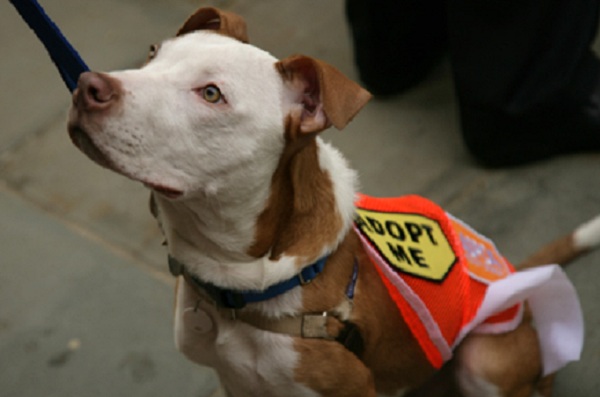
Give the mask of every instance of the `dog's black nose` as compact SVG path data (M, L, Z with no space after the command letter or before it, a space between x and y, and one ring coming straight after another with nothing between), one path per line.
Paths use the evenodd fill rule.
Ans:
M92 72L86 72L80 75L77 88L74 93L74 104L82 110L93 111L98 111L105 110L111 107L116 103L120 93L120 85L118 81L105 74Z

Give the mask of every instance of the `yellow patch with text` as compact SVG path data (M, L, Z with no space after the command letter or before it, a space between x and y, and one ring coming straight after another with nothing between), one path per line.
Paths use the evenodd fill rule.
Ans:
M357 208L355 222L360 231L373 245L390 265L400 271L423 278L436 281L442 281L456 262L457 258L441 227L438 222L420 214L381 212Z

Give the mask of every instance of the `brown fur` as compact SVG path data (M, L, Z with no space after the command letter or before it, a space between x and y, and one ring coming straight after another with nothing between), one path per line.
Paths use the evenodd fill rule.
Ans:
M325 244L333 244L337 238L342 222L336 209L330 177L319 168L318 155L314 134L310 135L298 133L299 124L298 120L290 116L287 120L286 142L285 149L272 179L271 195L267 205L257 222L255 242L248 252L251 256L260 257L270 253L271 260L279 258L283 253L313 260L317 259ZM320 236L319 240L313 237Z
M184 24L177 33L178 36L197 30L210 30L236 39L245 43L249 41L247 33L246 23L241 17L235 14L210 7L205 7L198 10L186 20Z
M531 315L527 309L523 321L514 331L496 335L483 335L471 334L458 348L456 352L457 359L464 363L468 363L468 370L482 378L487 380L500 387L502 395L514 397L530 397L537 386L537 381L540 377L542 368L540 351L537 334L531 323Z
M341 245L330 257L322 274L303 289L303 306L306 312L322 312L337 306L345 299L345 290L350 280L355 257L359 264L359 275L353 310L349 320L358 325L365 342L365 349L360 361L349 351L336 342L307 340L303 339L296 341L297 350L301 353L301 361L296 371L297 379L317 391L323 392L321 381L321 367L315 371L315 363L319 363L323 353L330 357L327 362L336 362L335 368L342 372L354 371L360 374L367 366L374 379L364 378L360 375L354 380L363 379L360 389L366 396L372 381L380 393L391 394L400 389L414 387L422 383L432 375L434 371L400 315L375 269L364 251L354 231L350 231ZM330 382L344 377L337 374L329 379ZM332 361L332 356L338 356L340 360ZM341 393L325 395L346 395Z
M355 356L338 343L311 339L296 339L295 344L295 350L299 352L300 358L295 377L297 381L309 387L324 397L376 397L372 374L366 366ZM324 363L336 363L335 366Z
M299 93L305 96L305 109L310 113L317 104L322 105L328 121L338 129L343 129L365 105L371 98L371 94L356 83L350 80L334 67L316 59L301 55L297 55L282 60L275 65L284 79L291 85L303 85L303 92ZM310 132L319 132L330 125L324 125L319 129L315 129Z
M271 259L278 259L283 253L298 256L306 260L315 260L321 254L322 248L335 242L343 223L336 207L330 176L320 169L315 136L331 124L342 129L365 104L371 97L369 93L343 75L335 68L320 61L304 56L294 56L278 62L276 67L286 82L299 98L303 108L287 116L285 128L285 147L278 166L272 178L271 196L267 205L257 222L255 242L248 251L251 256L260 257L270 253Z
M432 368L387 293L378 274L363 249L355 233L351 230L340 246L330 257L323 273L303 290L303 306L306 312L322 312L337 306L345 297L344 292L352 273L354 258L359 260L359 276L354 306L350 321L358 325L365 342L365 350L359 362L351 352L342 348L340 344L331 341L298 339L294 344L301 357L299 365L296 370L296 379L325 396L359 396L370 395L373 384L379 393L392 395L400 389L419 387L411 393L409 397L461 397L453 375L456 365L451 361L435 376ZM531 315L527 307L522 323L513 331L498 335L470 335L455 352L456 360L467 364L467 371L498 386L503 396L512 397L529 397L536 390L544 396L551 397L553 374L541 379L541 358L537 334L531 322ZM348 372L357 374L351 381L352 389L345 394L340 391L346 386L337 384L340 378L345 380ZM330 366L314 366L326 359L330 363L335 362L335 375L329 374ZM341 388L335 392L332 385Z
M344 302L346 286L351 279L354 263L358 261L359 269L355 298L349 320L357 325L364 340L364 350L359 358L339 343L330 340L295 338L294 346L299 355L299 363L295 370L295 379L324 396L375 397L375 392L392 395L398 391L423 386L409 396L459 396L453 375L455 362L448 363L437 375L404 321L354 231L350 230L329 258L322 274L303 288L303 312L308 313L330 312ZM300 266L318 258L324 248L334 244L343 225L341 216L337 211L331 177L319 167L316 134L332 125L339 129L344 128L370 98L370 94L329 65L306 56L294 56L278 62L276 68L290 88L296 92L300 108L288 115L285 128L285 146L272 180L271 193L266 206L257 221L254 243L247 252L256 258L269 255L272 260L287 255L300 257ZM541 370L540 354L535 331L528 316L515 331L500 335L470 335L456 351L457 358L468 364L468 371L499 386L504 396L523 397L531 395ZM177 35L200 29L211 29L244 42L248 41L245 22L238 16L212 8L204 8L191 15ZM538 384L544 395L549 395L553 379L549 375ZM545 262L545 256L526 260L526 267ZM565 251L565 241L557 244L558 251ZM327 326L340 328L341 323L333 321ZM340 330L328 329L333 336ZM549 255L553 257L557 252L550 250Z
M336 208L330 176L320 168L315 136L330 124L342 129L371 96L331 66L307 57L297 56L278 62L277 67L283 77L296 92L304 108L287 116L285 133L286 145L272 180L271 195L265 210L258 219L255 243L249 250L250 254L258 257L270 252L273 259L283 254L315 259L325 247L335 242L342 227L341 218ZM358 326L365 341L365 348L360 361L355 355L338 343L324 340L298 339L295 344L301 358L295 374L298 381L325 395L371 396L374 383L379 391L390 394L400 389L419 385L433 373L433 369L401 317L352 229L336 251L329 256L324 272L310 284L303 287L303 308L306 313L330 311L346 300L345 289L351 278L355 257L360 265L354 308L349 319ZM336 364L334 368L315 370L315 364L325 359ZM318 117L321 110L327 118ZM335 370L335 375L326 372Z

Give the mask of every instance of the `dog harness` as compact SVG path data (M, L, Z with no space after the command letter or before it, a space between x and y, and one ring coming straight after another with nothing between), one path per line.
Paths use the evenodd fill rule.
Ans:
M437 369L452 357L452 351L469 332L500 333L512 330L522 322L524 300L527 299L533 313L542 346L545 373L549 373L579 356L583 336L581 313L573 287L558 266L546 266L516 273L513 267L498 251L492 242L427 199L415 195L384 199L360 195L356 203L355 229L398 309L432 365ZM564 349L565 337L574 341L573 348ZM557 305L570 313L556 313Z

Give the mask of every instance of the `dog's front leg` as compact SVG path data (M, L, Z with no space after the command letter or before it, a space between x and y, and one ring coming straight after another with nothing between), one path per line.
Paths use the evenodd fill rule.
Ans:
M294 345L295 350L299 352L301 358L295 372L295 379L316 392L323 397L377 397L372 372L353 354L337 342L311 339L298 339Z

